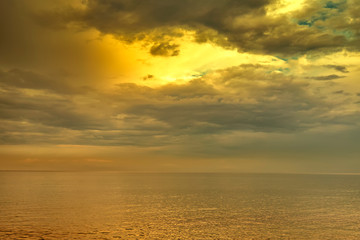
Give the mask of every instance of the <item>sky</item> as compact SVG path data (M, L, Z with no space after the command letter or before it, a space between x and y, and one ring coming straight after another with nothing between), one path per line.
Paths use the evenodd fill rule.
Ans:
M103 170L153 172L271 172L294 173L360 173L360 82L360 0L301 0L297 1L285 0L69 0L3 0L0 6L0 170L58 170L62 171Z

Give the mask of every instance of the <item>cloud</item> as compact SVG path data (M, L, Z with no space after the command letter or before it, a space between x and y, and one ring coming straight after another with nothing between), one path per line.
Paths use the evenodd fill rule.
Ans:
M177 84L171 83L161 87L158 90L158 94L160 94L164 96L168 96L173 98L176 99L202 98L208 96L210 96L209 97L218 95L220 93L214 87L214 86L199 78L200 79L196 79L192 80L185 84Z
M339 90L332 93L336 94L344 94L344 90Z
M337 65L324 65L324 67L336 70L337 71L344 73L349 73L349 72L345 66Z
M335 112L342 107L342 102L327 101L325 96L314 92L309 83L272 70L270 66L246 64L216 71L184 83L171 83L156 87L147 87L132 83L120 83L111 91L96 90L79 92L66 88L56 92L57 85L52 83L47 76L40 76L34 73L21 70L2 72L1 78L2 86L0 121L4 122L2 142L14 142L27 143L33 141L33 136L37 134L37 141L64 144L74 143L79 144L110 145L159 146L177 143L183 136L195 135L204 136L236 131L275 133L288 133L301 132L324 125L335 124L350 124L356 118L356 114ZM18 134L23 131L23 138ZM19 123L22 128L17 130ZM65 131L67 135L60 134Z
M290 12L286 15L279 15L273 16L268 14L269 6L275 6L278 2L269 0L241 1L228 0L220 1L182 1L170 0L165 2L160 0L144 1L109 0L88 0L85 8L59 11L38 14L38 19L49 24L53 22L57 27L62 21L65 26L72 22L86 28L95 28L105 34L111 34L129 42L146 39L152 43L151 54L166 56L174 56L178 54L178 46L169 44L162 41L183 35L177 29L191 30L196 33L195 38L199 43L209 41L223 46L236 48L242 52L249 52L287 56L300 55L316 51L329 52L338 51L344 48L358 48L358 37L348 37L357 31L357 26L353 24L331 24L335 21L344 22L348 14L358 17L356 13L350 9L355 5L349 2L341 5L341 12L339 7L331 8L317 2L307 1L303 8ZM306 18L311 19L311 25L298 24Z
M331 75L324 76L320 76L312 77L311 79L323 81L325 81L337 79L344 78L344 76L340 76L335 74L331 74Z
M158 43L160 44L155 44L151 47L150 52L152 55L157 56L175 56L179 55L180 49L179 51L179 46L178 44L162 43Z
M144 81L154 78L154 76L150 74L149 74L143 77L143 79Z
M28 71L19 69L12 69L7 71L0 71L0 85L6 88L24 89L47 90L57 93L67 94L71 93L80 92L84 91L84 89L74 87L67 83L64 79L67 76L61 75L54 76L50 77L32 71Z
M316 96L306 82L298 81L279 73L269 73L267 67L262 67L255 65L245 65L222 70L205 76L201 79L182 85L171 84L158 89L153 89L153 93L158 101L144 100L143 103L129 104L126 113L137 116L146 116L166 123L170 128L166 131L172 131L176 134L212 134L230 131L280 132L289 132L304 131L323 124L331 124L341 120L341 116L326 115L331 111L331 103L326 102L322 96Z

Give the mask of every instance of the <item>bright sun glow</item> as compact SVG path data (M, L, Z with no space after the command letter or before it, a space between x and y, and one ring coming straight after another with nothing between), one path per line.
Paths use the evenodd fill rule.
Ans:
M129 72L126 81L129 82L129 80L138 84L154 87L172 82L181 83L187 82L207 74L209 72L242 64L247 64L258 63L270 65L280 65L283 61L274 60L274 57L267 55L259 55L247 53L241 53L234 49L228 49L209 43L204 43L200 44L195 42L193 38L193 33L187 32L184 37L174 40L176 44L180 45L180 55L172 57L153 56L149 53L148 49L144 49L142 42L128 46L128 51L136 52L137 60L132 59L132 69L137 70ZM117 82L122 80L122 78L114 80Z
M300 9L304 6L305 0L300 0L296 1L290 0L279 0L273 4L269 5L267 9L267 15L270 16L275 16L275 17L280 15L287 14L290 12L292 12Z

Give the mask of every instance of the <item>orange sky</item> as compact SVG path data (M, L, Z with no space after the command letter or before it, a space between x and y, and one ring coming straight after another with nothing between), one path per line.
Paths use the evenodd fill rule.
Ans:
M77 1L13 0L0 3L0 138L0 170L85 170L227 172L358 172L360 168L358 161L360 133L359 123L360 86L358 82L360 57L360 11L358 1L287 1L262 0L236 1L232 0L216 1L169 1L87 0Z

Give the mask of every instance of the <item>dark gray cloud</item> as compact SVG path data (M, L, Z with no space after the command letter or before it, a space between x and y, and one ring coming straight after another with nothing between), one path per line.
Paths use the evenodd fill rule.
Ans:
M65 94L80 93L85 91L85 88L71 86L66 80L66 75L58 74L55 76L46 76L35 72L17 69L12 69L7 71L0 71L0 84L4 88L9 88L22 89L20 88L28 89L43 90L47 90L58 93Z
M152 46L150 50L150 53L155 56L175 56L179 55L180 49L179 51L179 46L178 44L162 43L157 43Z
M27 95L22 92L17 92L11 91L2 95L0 99L0 104L2 107L0 114L1 118L3 119L19 121L28 121L45 125L73 129L100 129L105 127L104 123L101 123L98 118L90 113L82 112L76 104L76 103L63 97L58 96L50 97L40 94L36 96Z
M336 70L337 71L344 73L349 73L349 72L345 66L337 65L324 65L324 67Z
M321 76L311 77L311 79L323 81L325 81L337 79L344 78L344 76L340 76L335 74L330 74L332 75Z
M345 93L344 90L338 90L333 92L335 94L344 94Z
M328 171L340 169L335 160L343 156L347 157L342 163L353 164L357 158L353 156L359 153L357 144L360 135L357 124L360 120L360 115L355 111L341 111L347 107L346 99L326 98L327 92L322 93L311 87L312 81L299 80L293 77L276 71L271 67L258 64L247 64L216 71L184 83L171 83L156 87L148 87L132 83L119 84L111 91L96 90L80 92L68 91L66 95L59 91L55 91L53 85L47 85L40 81L48 81L51 77L18 69L1 73L0 96L0 145L53 145L62 144L110 147L110 153L98 153L101 159L115 159L116 163L121 153L114 153L113 147L124 147L131 151L132 147L148 150L146 157L168 157L184 159L206 159L208 163L217 159L234 159L233 166L240 166L243 159L251 159L252 164L269 164L274 167L271 171L283 170L285 165L300 167L296 170L321 170L320 166L325 162L327 167L321 169ZM214 163L214 170L223 163ZM193 165L187 163L190 169Z
M322 125L335 124L351 124L356 116L352 115L330 115L331 111L338 106L334 102L328 103L322 97L312 93L306 82L296 81L291 77L279 73L269 72L269 68L261 65L241 65L241 66L220 70L183 84L169 84L155 88L147 87L131 83L119 84L112 93L94 92L90 91L79 94L75 92L70 92L66 95L53 90L53 85L42 84L43 78L35 74L19 70L2 73L2 86L0 120L14 126L19 123L24 122L32 126L31 133L37 132L43 134L39 139L45 139L51 132L59 132L62 128L75 136L67 138L50 137L51 141L83 143L90 143L96 145L164 145L178 141L180 136L218 134L235 131L266 132L280 132L287 133L303 131ZM6 127L3 131L3 139L11 139L18 135L11 133L15 127ZM34 89L41 92L30 92ZM22 130L28 131L26 127Z
M91 112L91 107L88 103L96 104L100 99L93 100L88 95L87 102L80 102L76 99L92 92L79 88L69 87L66 82L62 82L58 79L28 71L14 69L6 72L0 72L0 88L1 92L0 101L0 120L19 122L26 122L40 126L56 127L66 129L102 129L106 128L106 123L101 121L96 115Z
M160 95L172 97L176 99L197 98L201 98L207 96L215 96L220 94L220 92L214 88L214 86L208 83L201 79L196 79L194 80L193 80L188 83L179 85L180 84L168 84L159 88L158 91Z
M267 70L255 65L245 65L218 71L216 74L204 77L205 81L197 80L184 85L176 85L172 84L159 89L153 89L152 95L165 101L148 101L144 104L140 101L135 104L129 104L126 113L138 116L146 116L168 124L177 134L211 134L229 131L282 132L290 132L303 131L320 125L349 123L351 116L334 116L329 114L335 106L325 101L323 96L318 96L310 90L306 82L298 82L289 77L276 73L270 74ZM220 85L224 91L217 91ZM171 98L163 98L167 96Z
M142 0L135 1L119 0L88 0L85 10L70 9L37 14L37 20L41 23L47 25L53 24L57 27L62 24L65 26L72 22L77 22L80 26L94 28L105 34L112 34L127 41L143 40L150 37L150 41L154 42L151 52L159 55L172 56L178 54L177 47L162 42L168 38L180 36L182 33L176 30L179 28L196 31L195 40L201 43L209 41L227 47L235 47L240 51L262 53L284 56L293 56L320 50L323 53L341 50L345 47L349 49L358 48L358 26L354 24L333 24L334 21L346 22L347 17L351 12L354 18L359 16L350 8L354 7L348 3L341 5L341 9L335 11L333 8L328 8L325 2L307 2L302 9L292 13L290 17L286 16L271 17L266 14L266 7L276 2L272 0L240 1L231 0L217 1L209 1L201 0L197 1L157 0L146 1ZM170 47L173 51L168 51Z
M246 14L252 11L260 13L264 12L263 8L271 1L267 0L243 1L239 2L234 0L216 1L199 0L195 2L190 0L180 1L173 1L175 0L165 1L154 0L148 1L140 0L136 1L118 0L91 0L87 2L87 11L80 17L88 24L97 28L103 32L108 33L128 34L141 32L155 28L186 24L191 25L195 25L199 23L204 23L209 26L214 26L222 25L221 21L227 16L233 16L239 14Z

